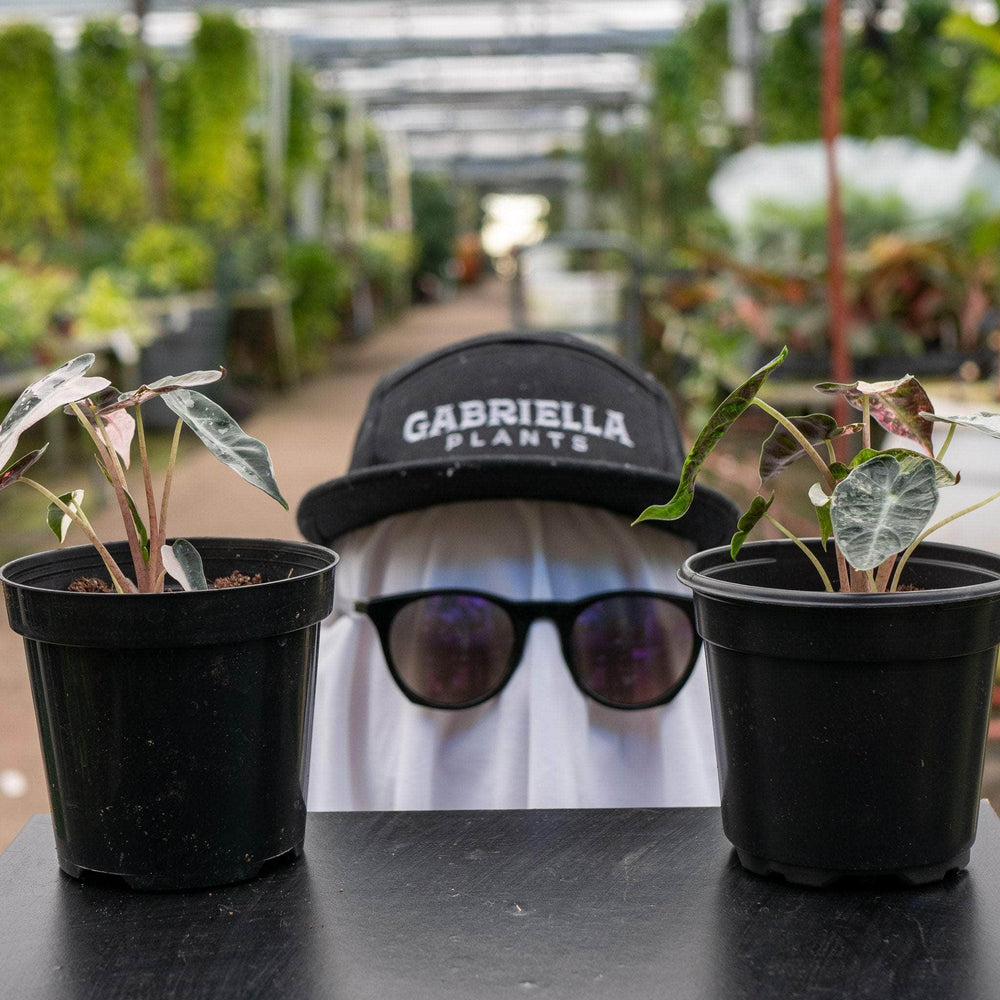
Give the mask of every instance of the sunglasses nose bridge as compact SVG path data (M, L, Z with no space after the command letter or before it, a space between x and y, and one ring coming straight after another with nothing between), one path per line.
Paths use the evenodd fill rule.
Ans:
M571 635L573 623L577 617L578 611L566 602L551 601L522 602L515 606L512 617L515 628L514 648L511 655L515 666L522 661L534 627L539 622L548 622L555 631L561 657L567 669L573 673Z
M568 613L567 602L551 601L524 601L510 605L511 617L514 623L518 651L522 652L532 627L539 621L548 621L554 626L559 636L564 652L572 624L577 612Z
M533 608L531 613L520 617L515 629L514 647L511 652L512 672L527 661L536 663L555 662L560 668L558 672L560 676L565 676L568 682L573 672L573 667L570 661L571 653L568 631L554 614L543 612L536 612Z

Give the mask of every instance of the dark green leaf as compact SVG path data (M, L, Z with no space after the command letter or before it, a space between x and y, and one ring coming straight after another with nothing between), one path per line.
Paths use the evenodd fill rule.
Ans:
M71 517L66 514L55 504L49 504L47 511L47 525L61 542L63 542L69 529L74 522ZM60 495L58 499L75 513L79 512L82 507L84 496L84 490L77 490Z
M753 498L746 512L742 515L737 523L737 530L731 541L731 558L735 560L748 535L766 513L773 502L775 494L772 492L769 498L758 495Z
M719 441L734 422L751 404L768 377L787 357L787 348L782 348L781 353L729 394L716 410L698 436L684 462L678 487L673 498L665 504L647 507L639 516L634 523L646 520L674 520L684 516L693 501L696 479L705 461Z
M212 453L248 482L260 489L288 510L288 505L277 486L268 449L262 442L246 434L239 425L224 409L207 397L193 390L178 389L162 397L167 406L190 427Z
M831 498L824 491L820 483L816 483L809 489L808 496L813 504L817 519L822 544L825 551L827 543L833 532L831 509Z
M40 448L25 455L0 475L0 491L23 476L25 472L39 460L47 449L48 443Z
M805 451L785 426L779 423L774 428L762 446L759 465L759 472L762 486L804 455ZM815 446L842 435L856 432L861 429L861 424L852 424L841 428L829 414L819 413L789 418L791 422L810 444Z
M860 465L835 487L831 504L832 523L837 544L849 563L857 570L874 569L889 557L903 550L915 540L927 525L937 505L938 495L934 462L917 454L901 460L889 455L881 454Z

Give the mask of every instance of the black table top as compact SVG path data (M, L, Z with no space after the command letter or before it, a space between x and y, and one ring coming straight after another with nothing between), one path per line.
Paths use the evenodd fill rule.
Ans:
M35 816L0 859L0 995L11 1000L127 1000L259 998L382 1000L514 997L715 1000L914 998L991 998L1000 997L1000 821L984 801L970 869L934 886L913 889L884 884L813 891L750 875L739 868L723 835L717 809L360 813L311 814L304 857L239 886L188 893L146 894L75 881L58 872L48 816Z

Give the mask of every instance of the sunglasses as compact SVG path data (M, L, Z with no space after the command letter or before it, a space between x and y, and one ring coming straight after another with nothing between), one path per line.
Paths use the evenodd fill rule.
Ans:
M434 708L457 709L472 707L497 695L507 684L520 661L531 624L540 618L551 620L558 628L563 656L578 689L603 705L620 709L642 709L666 703L678 693L692 670L702 645L695 629L692 599L648 591L628 590L594 594L575 601L515 601L476 591L451 589L403 593L355 603L356 610L367 615L376 627L388 667L401 690L413 702Z

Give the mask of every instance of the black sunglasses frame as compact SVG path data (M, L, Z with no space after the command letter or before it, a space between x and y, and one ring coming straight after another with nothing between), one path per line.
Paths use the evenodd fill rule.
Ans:
M445 588L437 590L412 591L354 602L355 611L365 614L375 626L387 665L398 686L410 701L427 707L449 710L472 708L498 695L509 682L521 660L531 624L540 619L551 620L557 628L563 656L575 685L587 697L614 710L631 711L660 706L671 701L684 686L694 667L701 650L702 641L695 626L694 602L692 598L658 591L631 589L602 592L571 601L516 601L487 592L463 588ZM394 661L390 643L391 628L396 615L407 605L417 600L450 595L463 595L487 600L505 612L513 625L513 643L502 678L493 688L481 696L458 705L435 702L412 690L404 681ZM654 598L672 604L684 613L691 626L692 648L686 667L676 683L662 696L640 704L624 705L604 698L585 687L576 667L572 651L572 626L586 608L603 600L624 597Z

